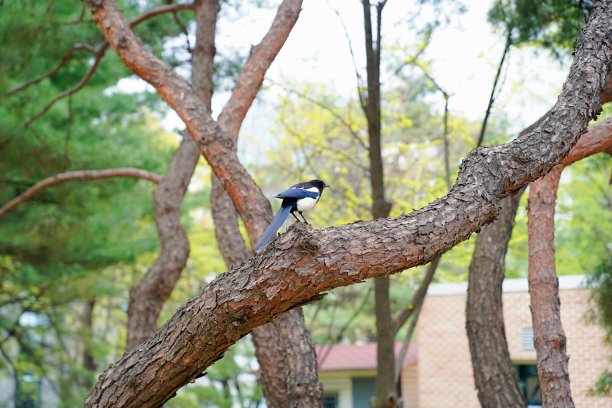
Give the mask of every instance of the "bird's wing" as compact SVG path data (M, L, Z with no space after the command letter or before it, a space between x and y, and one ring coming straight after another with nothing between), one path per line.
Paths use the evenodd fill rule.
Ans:
M320 195L319 193L299 188L290 188L275 195L276 198L284 199L287 198L293 198L297 199L310 198L317 199Z

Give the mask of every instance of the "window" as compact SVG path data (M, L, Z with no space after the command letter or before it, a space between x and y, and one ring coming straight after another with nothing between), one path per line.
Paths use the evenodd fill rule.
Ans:
M325 394L323 398L323 408L338 408L338 394Z
M519 387L526 400L529 407L538 407L542 406L542 403L538 378L537 372L537 368L535 364L518 364L514 366L518 381Z
M524 327L522 330L522 344L523 350L534 350L534 334L533 327Z

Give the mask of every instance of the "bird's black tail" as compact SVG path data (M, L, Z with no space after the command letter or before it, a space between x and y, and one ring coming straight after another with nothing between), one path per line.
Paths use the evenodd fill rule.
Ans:
M280 208L272 220L270 224L267 228L259 242L254 247L255 252L259 251L259 249L269 242L275 235L277 231L282 225L288 216L293 205L289 203Z

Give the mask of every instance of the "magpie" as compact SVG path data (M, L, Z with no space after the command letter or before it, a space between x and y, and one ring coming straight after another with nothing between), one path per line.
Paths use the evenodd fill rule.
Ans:
M296 184L285 190L276 194L274 197L282 200L281 207L275 215L259 242L256 244L254 249L256 252L271 240L290 214L299 222L302 222L296 215L296 212L302 216L304 222L308 224L308 222L302 213L313 208L320 198L325 188L330 186L321 180L315 179L309 181Z

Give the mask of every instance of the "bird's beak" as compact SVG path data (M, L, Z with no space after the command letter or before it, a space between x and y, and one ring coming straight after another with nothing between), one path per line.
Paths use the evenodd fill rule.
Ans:
M329 188L331 188L331 186L325 183L324 182L324 187Z

